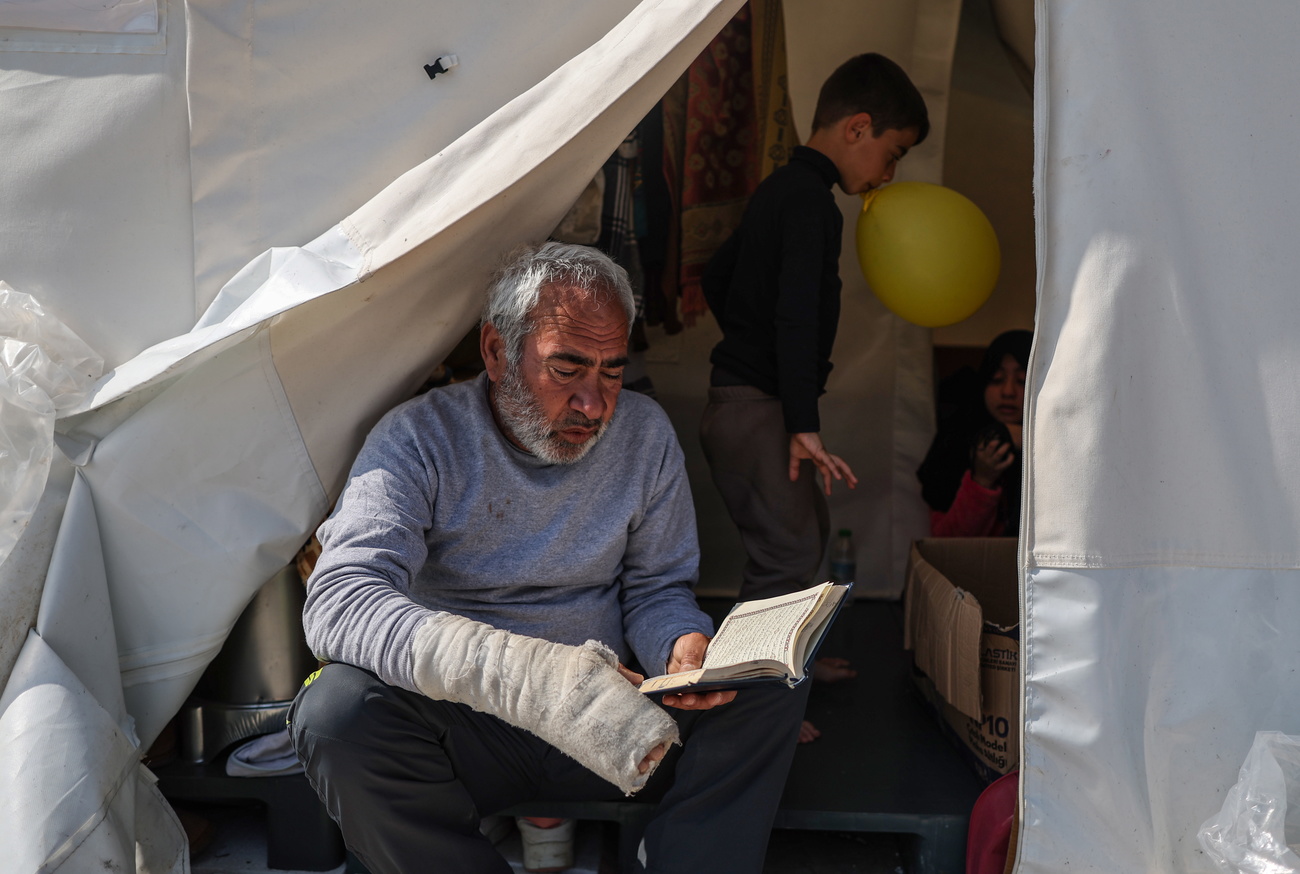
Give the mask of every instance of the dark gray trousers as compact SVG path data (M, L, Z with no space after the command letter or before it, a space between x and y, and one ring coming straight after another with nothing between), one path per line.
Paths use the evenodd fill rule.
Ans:
M601 800L621 798L621 791L533 735L460 704L434 700L384 683L368 671L332 663L298 693L290 712L290 735L307 775L355 855L374 874L433 872L510 872L511 868L479 832L480 818L524 802L552 800ZM769 834L796 745L809 683L792 690L781 687L745 688L733 703L708 711L667 710L677 720L684 744L674 748L636 799L659 802L658 812L645 832L646 870L654 872L761 872Z
M715 484L740 535L748 558L742 572L740 599L747 600L786 594L811 585L820 567L829 533L829 511L813 463L804 461L797 482L789 481L789 435L785 429L780 400L749 386L710 387L707 405L701 420L700 439Z

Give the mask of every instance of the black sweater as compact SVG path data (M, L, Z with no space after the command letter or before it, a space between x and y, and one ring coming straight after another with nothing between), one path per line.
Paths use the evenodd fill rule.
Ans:
M803 146L794 148L790 162L776 170L755 189L738 228L711 259L702 281L705 297L724 333L711 355L714 385L751 385L780 398L788 433L820 431L817 398L824 392L839 318L841 284L838 273L843 219L830 187L840 180L835 164L821 152Z

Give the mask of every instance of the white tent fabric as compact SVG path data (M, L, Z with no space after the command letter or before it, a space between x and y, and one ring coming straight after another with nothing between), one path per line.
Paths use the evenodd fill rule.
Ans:
M185 870L188 857L186 842L174 813L156 789L152 776L141 763L134 723L124 704L107 579L95 532L95 509L84 479L74 482L45 587L37 627L30 632L0 700L0 780L7 790L4 823L6 865L16 872L79 871L130 863L141 872ZM66 532L73 532L73 543L62 542Z
M1300 404L1295 283L1300 257L1294 238L1299 123L1289 108L1300 82L1293 56L1300 9L1291 3L1207 4L1067 0L1037 4L1036 171L1040 275L1038 328L1030 375L1022 562L1026 571L1023 631L1025 714L1022 769L1023 820L1018 872L1209 872L1215 869L1197 846L1196 831L1219 807L1259 729L1300 733L1300 476Z
M157 27L122 18L74 31L4 16L30 3L0 3L0 201L0 278L51 307L114 368L75 416L62 418L46 490L14 552L0 566L0 776L0 846L25 870L83 870L91 857L142 871L184 871L183 838L137 757L179 705L254 590L286 562L324 512L368 423L411 390L472 323L486 266L511 243L543 236L606 156L739 5L738 0L494 3L495 16L407 0L370 8L341 2L156 2ZM1194 832L1220 805L1258 729L1300 733L1294 702L1300 692L1300 498L1294 285L1300 253L1290 239L1297 120L1285 109L1300 83L1290 43L1300 24L1295 5L1061 0L1037 5L1039 327L1030 376L1023 539L1025 708L1020 872L1210 871ZM421 66L452 51L462 64L431 82Z
M0 577L6 603L41 608L32 634L25 614L6 616L0 744L6 781L0 843L35 870L185 870L184 838L138 762L139 754L175 712L254 591L288 561L323 515L368 424L417 385L475 320L486 273L498 255L521 241L543 238L605 158L734 12L739 1L653 0L636 4L500 4L499 19L446 13L431 21L424 3L390 4L381 16L356 4L194 3L170 11L165 54L135 56L89 40L75 57L50 57L62 38L37 33L9 43L0 101L6 111L35 91L37 107L20 111L32 126L2 132L18 163L3 182L19 205L0 233L16 282L61 305L81 302L90 272L78 258L56 257L85 240L99 257L106 323L73 305L54 307L83 319L72 327L115 364L76 415L63 418L46 494ZM433 88L420 65L454 49L472 88L396 108L375 134L344 142L374 92ZM224 197L236 233L253 224L248 240L316 241L259 256L226 285L191 332L193 310L240 243L222 221L204 227L208 197ZM145 218L128 215L117 235L99 233L76 211L93 193L112 205L144 204ZM212 70L201 63L206 40L243 39L238 71ZM68 105L94 110L107 126L102 139L67 135L86 120L63 115ZM256 96L247 117L224 117L203 102L225 86L233 103ZM299 179L271 204L264 187L304 167L324 168L316 186ZM328 70L352 57L366 59L365 76L341 89ZM294 67L306 44L338 51ZM175 304L177 286L194 288L190 317ZM73 143L66 165L48 156L61 139ZM262 123L256 137L239 140L249 119ZM62 183L42 193L38 183L57 175ZM234 138L216 149L205 136ZM105 160L76 160L95 148ZM119 314L125 300L139 312Z
M0 20L5 26L47 30L100 33L156 33L159 28L158 0L123 0L117 3L92 5L69 0L3 0L0 4Z
M0 557L0 775L0 841L27 870L76 871L105 862L142 871L184 870L184 838L138 757L180 705L254 591L285 564L325 513L370 422L414 389L476 319L484 277L495 258L516 243L543 237L614 147L740 5L740 0L502 0L490 6L393 0L382 7L324 0L133 0L112 5L0 0L0 199L0 278L41 301L106 360L110 371L74 410L61 410L45 489L11 555ZM930 427L927 332L899 322L867 295L846 244L846 304L830 418L848 449L870 459L866 486L839 507L866 541L873 587L896 592L905 545L925 524L913 474ZM905 59L935 113L934 133L906 173L938 181L957 0L894 1L870 23L851 0L819 0L796 7L812 62L798 75L819 80L842 57L869 47ZM431 81L423 66L449 52L461 63Z

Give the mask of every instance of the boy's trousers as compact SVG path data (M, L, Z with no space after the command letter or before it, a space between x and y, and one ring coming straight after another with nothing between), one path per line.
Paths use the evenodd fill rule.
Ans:
M812 461L803 461L797 481L791 482L788 475L790 434L786 433L780 400L756 388L745 386L710 387L708 401L701 420L700 440L716 486L741 537L748 558L742 573L741 600L783 595L809 586L819 570L829 534L829 511Z
M342 830L347 846L373 874L440 872L511 872L511 868L479 830L480 819L520 803L551 800L608 800L622 798L619 790L541 740L490 715L385 684L368 671L332 663L299 692L290 711L290 735L309 780ZM635 800L659 801L659 810L647 828L642 846L645 870L656 872L761 872L771 827L793 755L810 682L792 690L777 685L744 689L732 703L707 711L666 710L677 720L684 744L673 748Z

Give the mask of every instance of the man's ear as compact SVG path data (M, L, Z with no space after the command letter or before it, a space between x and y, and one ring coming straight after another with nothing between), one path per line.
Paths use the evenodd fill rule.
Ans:
M864 112L859 112L846 118L844 124L844 136L846 141L852 143L858 142L873 135L871 114Z
M504 339L491 322L483 324L480 333L480 351L489 379L494 383L499 382L506 372L506 345Z

